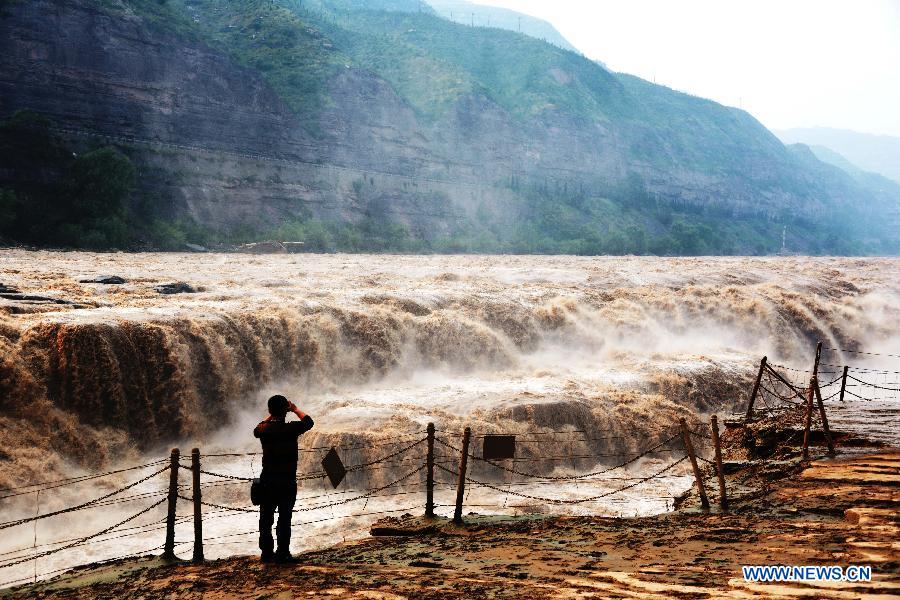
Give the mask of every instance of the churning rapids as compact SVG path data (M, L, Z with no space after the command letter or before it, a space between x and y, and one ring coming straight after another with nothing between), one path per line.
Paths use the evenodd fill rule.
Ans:
M900 355L900 261L893 259L785 258L602 258L511 256L419 256L51 253L4 250L0 254L0 289L17 289L0 300L0 501L3 522L56 510L99 497L159 469L159 465L35 493L25 486L166 458L171 446L202 449L203 463L205 470L247 478L259 473L258 446L250 433L271 393L282 392L314 417L318 426L302 438L300 472L317 472L326 447L337 446L346 465L368 463L421 439L428 421L437 424L438 438L458 448L461 429L469 424L474 434L515 433L520 437L514 469L547 476L600 470L668 436L682 415L699 430L714 411L724 416L745 405L760 357L808 373L817 339L829 347ZM341 505L314 508L388 484L421 467L425 450L422 444L391 460L352 472L333 496L321 477L302 484L295 519L294 550L360 536L381 511L424 510L421 470L378 495ZM6 529L0 537L0 564L92 534L158 501L169 477L163 473L97 507ZM684 462L661 477L589 504L551 506L488 488L470 487L466 509L484 513L561 512L624 515L663 512L691 482ZM74 564L154 549L163 543L164 504L89 544L1 570L0 582L43 576ZM504 490L560 498L594 496L662 469L675 455L664 448L623 468L577 482L522 484L522 477L476 462L471 475ZM207 507L204 522L207 558L255 551L255 515ZM884 396L873 401L848 401L835 416L835 427L858 428L897 444L898 399ZM246 482L205 476L205 501L242 508L250 505ZM900 371L898 358L825 351L823 366L850 364L886 372ZM176 552L190 558L192 534L189 502L180 503ZM449 506L455 497L449 474L438 469L436 502ZM163 296L154 286L183 280L198 292ZM437 463L454 470L457 454L438 443ZM120 275L126 284L78 283L100 275ZM188 472L182 472L183 495L190 495Z

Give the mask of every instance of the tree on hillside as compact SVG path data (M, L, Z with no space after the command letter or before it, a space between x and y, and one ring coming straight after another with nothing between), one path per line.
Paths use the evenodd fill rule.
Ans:
M71 167L65 185L70 201L69 209L74 217L79 220L124 216L124 201L132 190L135 180L135 169L130 159L111 147L105 147L80 156Z

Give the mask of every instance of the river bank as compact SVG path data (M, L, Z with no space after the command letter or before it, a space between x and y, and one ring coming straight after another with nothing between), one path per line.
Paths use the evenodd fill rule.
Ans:
M900 587L900 547L897 515L900 502L900 450L885 448L804 463L785 459L778 470L785 477L772 481L772 473L735 474L728 482L741 480L745 493L733 499L727 513L716 508L704 514L689 497L676 512L644 518L467 516L465 525L458 527L444 521L426 523L416 516L379 521L373 528L374 533L389 533L302 554L297 566L262 565L256 557L236 557L195 565L187 563L165 564L150 557L83 567L43 583L0 592L2 598L287 598L299 596L313 598L571 598L592 597L665 598L854 598L894 597ZM872 565L872 582L748 583L741 576L741 565Z

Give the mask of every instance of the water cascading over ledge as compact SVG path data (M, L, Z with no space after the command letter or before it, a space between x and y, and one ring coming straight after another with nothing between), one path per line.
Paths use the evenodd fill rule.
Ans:
M783 265L748 259L672 260L678 266L651 264L662 259L488 258L395 259L412 263L388 268L384 258L302 257L177 257L178 265L166 256L111 256L111 270L134 269L134 284L110 290L75 283L80 257L56 256L45 273L21 268L12 283L27 290L63 291L91 309L24 309L0 320L0 399L3 423L11 433L5 445L4 478L12 482L31 479L42 469L65 470L66 461L92 468L141 451L157 452L170 442L211 439L251 408L258 415L264 396L277 390L311 403L320 415L322 443L339 443L341 437L419 431L429 419L456 430L471 422L485 432L567 427L611 432L626 439L645 439L681 416L727 407L742 400L761 354L805 361L814 341L823 338L844 346L887 336L897 310L892 289L869 292L881 278L891 279L890 266L872 262L868 273L852 275L826 260L802 259ZM182 268L200 280L207 292L162 300L150 287L163 273ZM694 283L701 270L710 283ZM348 273L340 262L358 261Z

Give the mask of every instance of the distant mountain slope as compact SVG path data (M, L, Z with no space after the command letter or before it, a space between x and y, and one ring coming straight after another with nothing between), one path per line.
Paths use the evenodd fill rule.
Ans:
M552 24L541 19L511 10L503 8L483 5L463 0L426 0L440 16L460 23L501 28L522 33L531 37L543 40L560 48L578 53L578 50L565 39Z
M0 233L28 243L101 244L129 238L119 229L114 239L89 230L106 225L98 216L84 223L87 231L48 228L40 207L63 203L57 221L65 221L67 195L55 193L76 174L68 158L22 171L13 159L29 149L30 140L57 137L43 157L81 155L103 145L114 145L135 164L135 189L122 213L135 243L173 248L184 242L215 244L270 238L305 241L312 250L364 250L679 254L776 252L783 225L800 232L790 250L817 253L897 252L897 227L884 217L900 207L900 192L878 180L856 177L818 159L804 146L787 148L748 113L607 70L582 56L517 32L453 23L413 0L243 0L35 0L0 4L0 121L26 108L55 123L55 130L35 131L43 119L19 117L0 127Z
M900 183L900 138L862 133L846 130L827 128L797 128L775 131L776 135L786 143L801 143L813 146L824 146L839 154L862 170L878 173Z
M816 157L821 161L825 163L830 164L839 168L851 175L855 176L862 175L865 171L845 158L844 156L827 147L819 145L807 145Z

